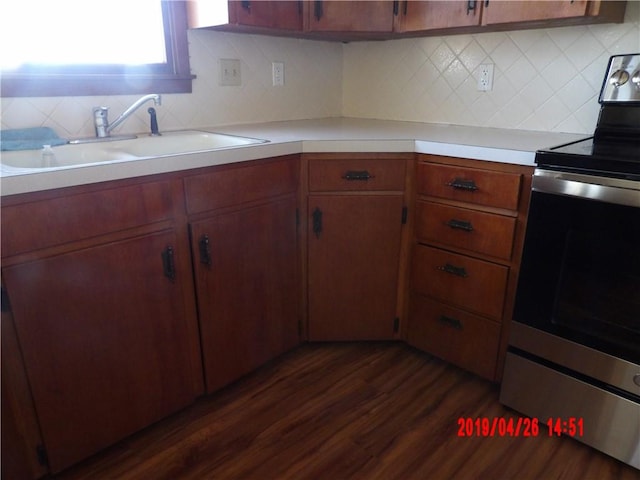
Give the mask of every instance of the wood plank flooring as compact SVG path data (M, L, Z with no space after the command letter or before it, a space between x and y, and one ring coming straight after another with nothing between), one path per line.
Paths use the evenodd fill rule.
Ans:
M458 417L518 419L518 414L499 404L497 386L400 343L331 344L303 345L218 393L200 400L193 406L141 432L54 478L62 480L89 479L331 479L565 479L639 479L640 472L569 438L550 437L543 426L536 438L458 438Z

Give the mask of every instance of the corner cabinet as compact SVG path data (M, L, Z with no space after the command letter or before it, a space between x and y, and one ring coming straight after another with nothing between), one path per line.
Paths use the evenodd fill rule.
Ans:
M310 154L304 156L308 177L307 228L308 246L307 259L308 337L310 341L392 339L398 336L398 321L400 260L404 229L403 212L406 204L405 187L409 163L414 154Z
M299 294L300 274L298 266L297 198L299 162L297 155L266 161L221 167L185 178L185 185L197 294L206 390L212 392L248 373L269 360L299 344Z
M479 26L481 21L481 1L450 0L446 1L414 1L402 0L396 8L394 19L394 28L396 32L403 33L437 30L456 29L454 28Z
M311 32L346 32L350 33L365 32L382 32L391 33L393 29L393 13L396 2L389 0L342 1L326 0L313 0L307 2L305 25L305 30Z
M411 264L409 320L407 335L408 343L491 380L499 380L514 299L528 205L532 168L513 165L426 155L421 155L416 169L415 236Z
M57 472L134 432L191 403L202 391L198 333L192 294L189 247L176 220L174 194L179 185L169 180L101 189L72 188L53 193L36 194L2 199L2 254L3 310L3 334L7 323L11 323L18 343L32 398L26 393L7 408L17 412L32 401L43 438L33 440L43 462L46 457L51 472ZM5 341L12 340L3 336L3 378L6 373ZM20 362L11 358L8 363L15 366Z

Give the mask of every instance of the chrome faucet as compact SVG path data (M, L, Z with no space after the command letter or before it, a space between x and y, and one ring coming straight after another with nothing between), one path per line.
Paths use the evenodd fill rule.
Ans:
M108 107L93 107L93 114L94 124L96 136L100 138L110 137L111 131L123 122L142 105L149 100L153 100L155 105L161 105L161 96L157 94L150 94L144 96L139 99L123 112L115 121L110 124L108 120Z

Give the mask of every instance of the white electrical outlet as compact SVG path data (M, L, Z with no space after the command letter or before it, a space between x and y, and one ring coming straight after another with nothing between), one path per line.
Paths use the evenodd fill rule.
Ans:
M240 60L236 59L220 59L219 62L220 68L220 72L219 85L224 86L241 86L241 71Z
M284 86L284 62L272 62L272 80L273 86Z
M478 74L477 91L488 91L492 90L494 69L494 64L481 64L478 69Z

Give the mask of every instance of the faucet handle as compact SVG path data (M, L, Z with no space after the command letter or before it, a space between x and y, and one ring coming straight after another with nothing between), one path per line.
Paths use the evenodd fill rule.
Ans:
M95 131L97 137L103 138L108 136L108 128L109 124L108 119L108 107L94 107L92 111L93 111L93 115Z

